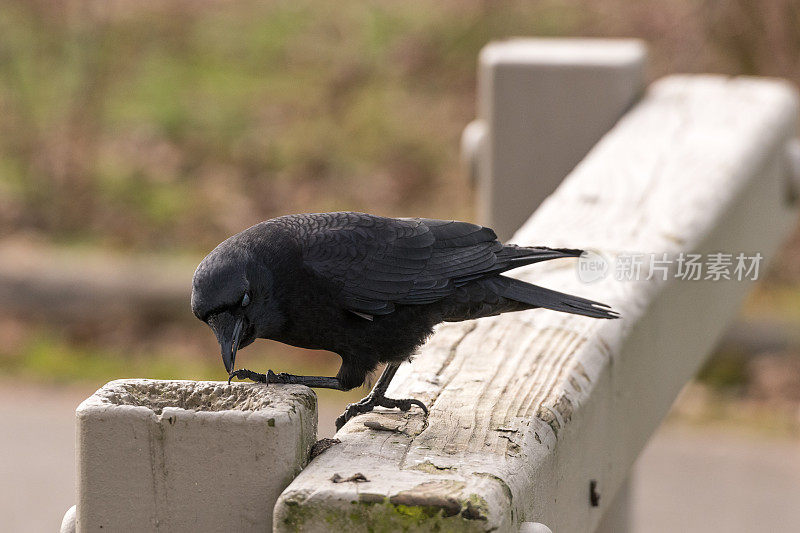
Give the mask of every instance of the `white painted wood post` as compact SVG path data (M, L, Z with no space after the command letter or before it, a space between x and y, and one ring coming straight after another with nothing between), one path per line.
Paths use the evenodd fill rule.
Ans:
M520 244L592 248L609 269L591 284L578 278L581 263L555 262L519 269L515 277L608 303L623 314L622 320L602 321L537 309L464 323L443 325L410 365L401 367L387 395L422 399L430 408L430 416L381 410L354 418L336 436L342 441L314 459L284 491L274 509L277 531L371 530L518 531L521 525L558 531L595 531L621 488L634 461L684 385L702 364L754 281L749 277L713 280L704 269L700 280L676 279L678 258L697 253L707 265L715 253L761 255L760 273L797 220L797 212L787 194L791 173L786 148L797 133L798 95L791 85L773 80L708 76L673 76L654 83L640 103L621 119L514 236ZM664 253L671 262L663 278L658 264L645 262L629 281L616 271L634 257L662 259ZM356 474L361 481L332 482Z
M502 239L508 239L597 142L635 101L645 88L646 46L639 40L579 39L513 39L489 44L481 52L479 62L478 119L466 128L462 142L466 163L478 182L478 211L480 222L493 227Z
M292 385L267 387L257 384L131 379L110 382L81 404L77 410L78 501L77 506L77 531L169 531L174 532L223 531L268 531L271 527L273 506L278 496L306 463L310 448L315 441L317 420L315 394L306 387Z

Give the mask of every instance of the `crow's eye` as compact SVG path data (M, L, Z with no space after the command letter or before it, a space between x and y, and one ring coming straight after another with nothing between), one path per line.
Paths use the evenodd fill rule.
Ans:
M246 292L243 297L241 302L241 306L244 307L246 307L250 302L250 298L249 293Z

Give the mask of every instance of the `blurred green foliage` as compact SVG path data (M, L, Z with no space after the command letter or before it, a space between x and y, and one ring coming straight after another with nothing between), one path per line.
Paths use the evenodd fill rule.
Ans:
M258 221L285 213L350 209L394 215L471 219L472 193L458 166L458 140L463 127L474 117L477 55L488 41L515 36L641 37L649 43L652 78L673 72L712 72L769 75L800 81L800 5L794 0L679 0L674 2L613 0L526 0L360 1L287 0L222 2L211 0L0 0L0 237L23 232L48 241L140 250L205 252L228 235ZM11 374L49 379L108 379L125 376L219 378L218 357L210 345L194 349L207 358L176 357L174 348L137 347L135 339L80 341L43 326L15 344L6 342L10 335L0 331L0 369ZM796 305L800 266L800 237L796 237L777 275L785 284L765 306L772 309ZM740 385L742 363L724 359L704 372L709 381ZM285 351L253 348L253 367L286 369Z
M34 230L51 238L139 248L208 247L227 234L265 218L290 211L357 209L391 213L425 212L442 216L469 216L469 191L458 175L455 150L461 128L472 117L477 52L489 39L510 33L559 34L570 31L579 12L554 3L528 6L511 2L496 10L479 3L430 3L288 1L220 3L53 2L4 1L0 6L0 187L0 221L5 228Z
M724 351L718 350L714 355L703 367L697 375L698 380L718 390L733 393L741 393L747 384L748 377L747 370L747 363L750 357L747 353L732 350Z
M224 237L262 219L288 212L352 209L391 214L471 218L471 192L458 171L458 139L463 126L473 117L477 54L488 41L518 35L551 36L574 35L643 37L651 44L653 73L702 70L775 75L796 79L800 76L800 22L797 4L790 0L764 0L756 5L746 0L683 0L679 2L559 0L469 0L376 2L303 0L258 2L91 0L0 0L0 223L3 233L25 230L59 241L80 241L125 248L206 249Z
M159 339L148 339L142 342L105 342L101 339L76 340L70 331L47 325L36 325L24 328L11 336L14 340L0 344L0 375L22 378L29 381L59 384L71 383L100 384L116 379L129 378L212 380L219 381L225 379L226 375L213 334L198 323L187 336L185 332L173 330L172 335L178 337L166 341ZM273 342L260 341L253 347L240 353L238 360L244 366L262 371L273 368L279 371L309 375L336 375L340 361L338 357L329 353L301 351ZM358 388L343 394L339 391L323 391L322 398L337 397L339 402L354 401L364 394L364 388Z
M0 355L0 373L55 383L84 382L102 383L114 379L144 377L155 379L221 379L224 375L216 365L212 365L209 359L176 359L173 355L150 353L143 357L132 357L128 354L122 354L112 348L91 346L78 346L65 342L48 331L40 331L38 335L13 355L7 354Z

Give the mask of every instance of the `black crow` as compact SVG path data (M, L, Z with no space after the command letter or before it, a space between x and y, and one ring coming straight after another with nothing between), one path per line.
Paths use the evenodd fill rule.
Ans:
M368 397L350 406L337 420L337 429L353 416L380 406L405 410L416 404L427 413L427 407L417 399L390 399L383 395L396 371L431 334L434 326L442 321L460 321L533 308L544 308L596 318L618 317L607 305L550 290L501 275L504 271L545 260L580 256L582 250L502 245L492 229L469 223L418 218L395 219L353 212L288 215L259 223L223 241L200 263L194 275L191 301L193 313L212 328L220 345L223 361L229 376L267 383L294 383L345 391L361 385L380 362L388 364ZM260 337L300 347L337 352L343 361L336 377L299 376L269 371L263 374L244 369L234 370L236 352Z

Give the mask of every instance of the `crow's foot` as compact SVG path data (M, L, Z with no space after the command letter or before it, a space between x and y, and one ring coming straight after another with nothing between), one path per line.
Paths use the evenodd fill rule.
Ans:
M371 411L377 406L389 408L397 408L404 412L409 411L412 406L419 406L427 416L428 410L424 403L416 399L394 399L379 395L370 395L356 403L349 404L344 412L335 421L337 431L343 427L345 423L356 415L366 413Z
M230 383L233 378L244 379L249 379L255 382L267 384L295 384L318 388L327 388L345 391L337 377L313 376L301 376L285 373L275 373L269 369L266 374L256 372L246 369L240 369L230 373L228 382Z
M267 374L260 373L245 369L239 369L230 373L228 381L229 385L233 378L237 378L242 380L249 379L255 382L264 383L290 383L289 375L284 373L276 374L271 370L268 370Z

